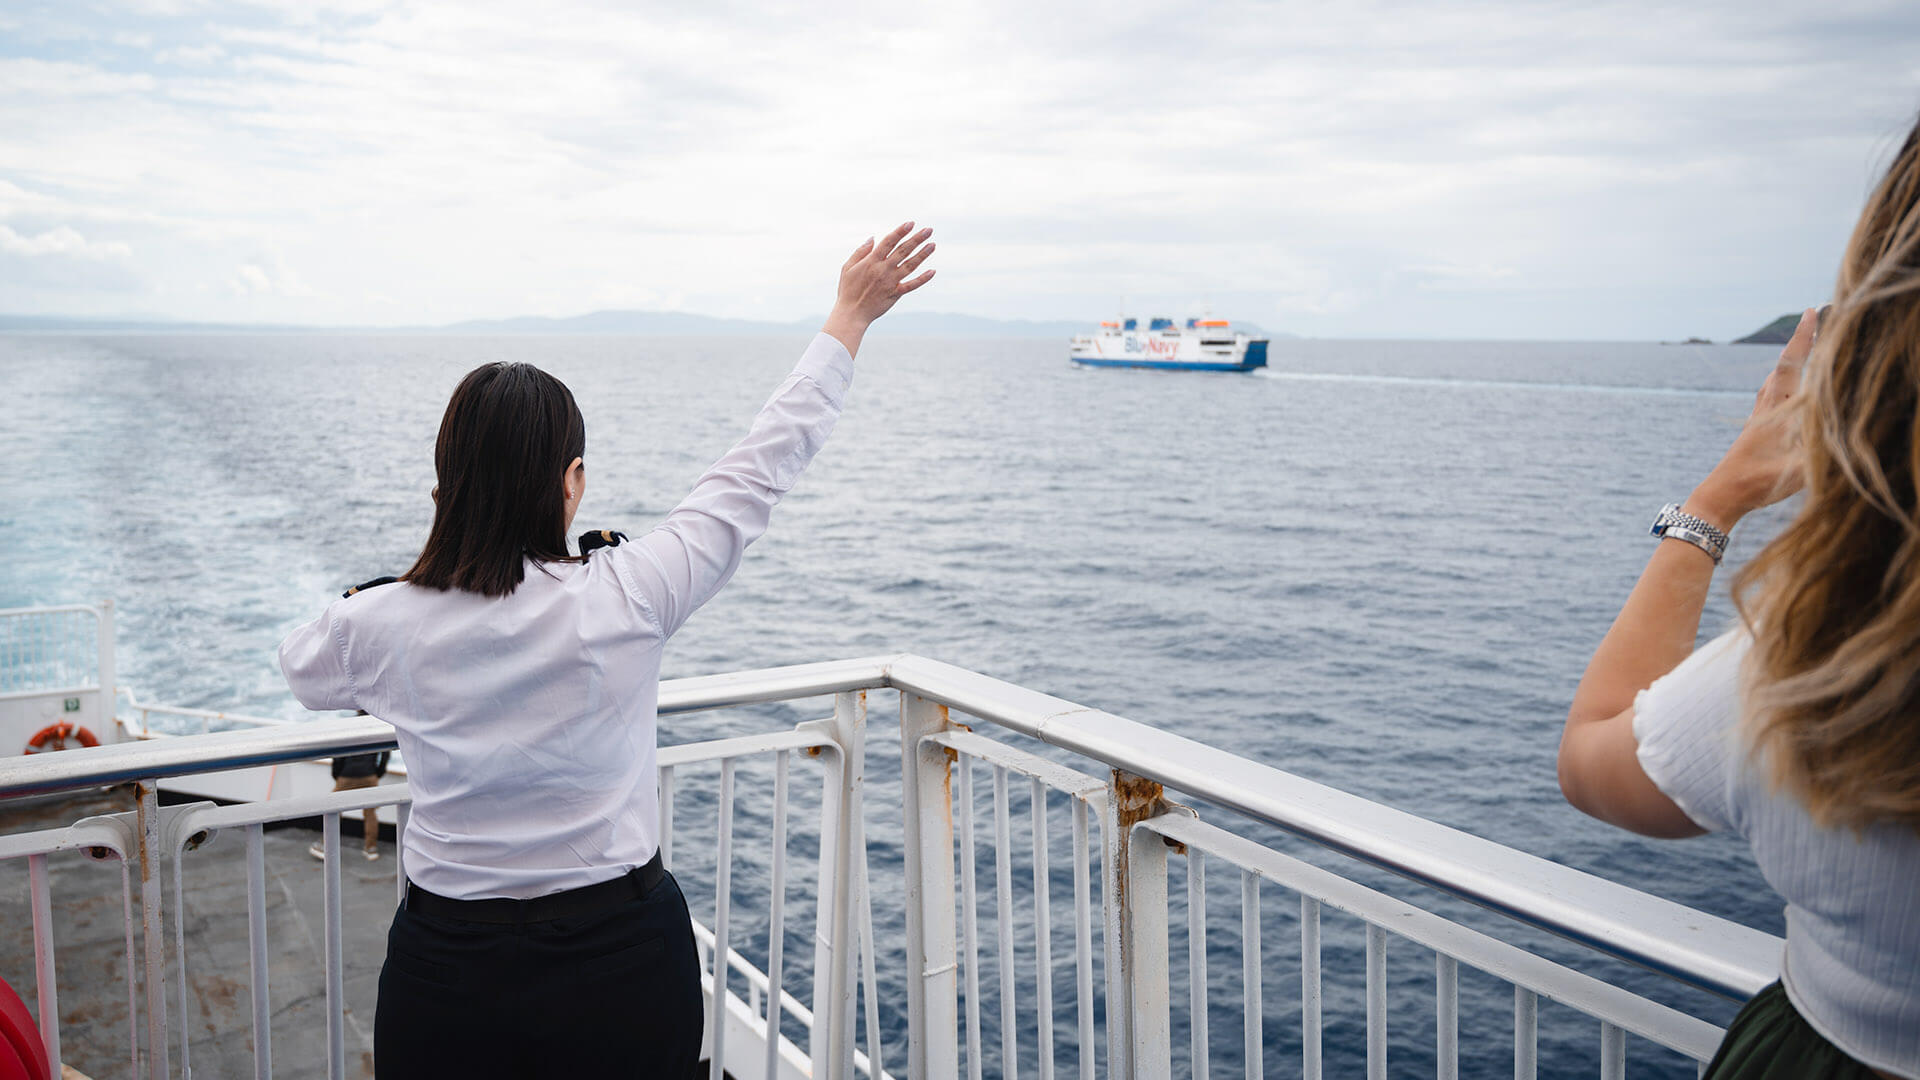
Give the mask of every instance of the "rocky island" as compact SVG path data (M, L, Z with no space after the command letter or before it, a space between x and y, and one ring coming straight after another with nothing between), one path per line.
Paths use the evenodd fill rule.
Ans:
M1800 317L1799 312L1781 316L1748 336L1734 340L1733 344L1774 344L1783 345L1789 341L1798 323Z

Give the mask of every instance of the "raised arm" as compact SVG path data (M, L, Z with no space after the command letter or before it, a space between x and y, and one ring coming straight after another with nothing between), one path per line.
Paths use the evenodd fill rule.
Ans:
M660 525L635 543L611 550L627 590L647 608L661 634L670 636L732 577L746 548L765 531L772 510L826 441L839 414L852 377L853 359L870 324L889 310L900 297L931 280L934 270L913 274L933 252L930 228L913 232L909 221L878 241L870 239L855 249L841 270L836 303L824 326L795 367L754 419L750 431L697 481L692 491Z
M1701 549L1687 542L1661 542L1591 660L1571 704L1558 757L1558 776L1564 795L1578 809L1623 828L1653 836L1691 836L1704 831L1652 782L1639 762L1633 726L1635 696L1692 654L1716 562ZM1758 395L1753 412L1726 455L1681 507L1726 533L1747 513L1790 495L1801 482L1791 410L1784 406L1794 396L1813 341L1817 315L1809 308Z

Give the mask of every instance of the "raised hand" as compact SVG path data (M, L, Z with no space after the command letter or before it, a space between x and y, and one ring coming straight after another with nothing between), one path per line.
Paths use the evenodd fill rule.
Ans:
M891 309L900 297L923 286L935 276L932 269L913 275L936 248L929 240L933 231L928 227L912 233L914 222L905 222L877 241L870 239L856 248L841 270L836 302L823 330L840 341L852 353L856 353L867 326Z
M1804 366L1810 355L1820 313L1807 308L1777 364L1758 391L1752 413L1731 447L1688 501L1688 509L1726 531L1745 514L1778 501L1797 491L1804 482L1800 442L1800 414L1795 406Z

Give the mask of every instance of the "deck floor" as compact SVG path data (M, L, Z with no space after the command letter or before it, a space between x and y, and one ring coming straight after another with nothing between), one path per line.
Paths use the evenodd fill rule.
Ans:
M130 1059L121 872L117 861L96 862L79 853L49 856L63 1057L68 1065L95 1079L129 1076ZM243 833L232 831L185 855L187 985L191 1065L200 1076L237 1077L254 1074ZM322 863L307 853L318 831L282 827L265 833L271 1048L276 1078L324 1077L327 1065ZM372 1034L378 975L395 901L393 842L382 839L378 862L363 859L356 814L342 824L346 1076L373 1076ZM26 859L0 862L0 974L37 1013L33 935ZM63 826L85 816L131 810L133 800L124 789L33 805L0 807L0 835ZM172 1070L182 1076L177 973L169 967L167 988ZM166 868L167 949L173 955L171 866ZM144 989L139 991L139 1039L144 1053L146 1029Z

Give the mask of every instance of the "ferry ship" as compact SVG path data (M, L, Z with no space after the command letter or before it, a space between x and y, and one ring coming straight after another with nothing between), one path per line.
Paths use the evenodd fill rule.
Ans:
M1135 317L1102 322L1098 333L1078 335L1071 340L1070 357L1074 363L1089 366L1214 371L1249 371L1266 366L1268 340L1233 331L1229 320L1189 318L1181 328L1170 318L1154 317L1145 331L1139 329Z

